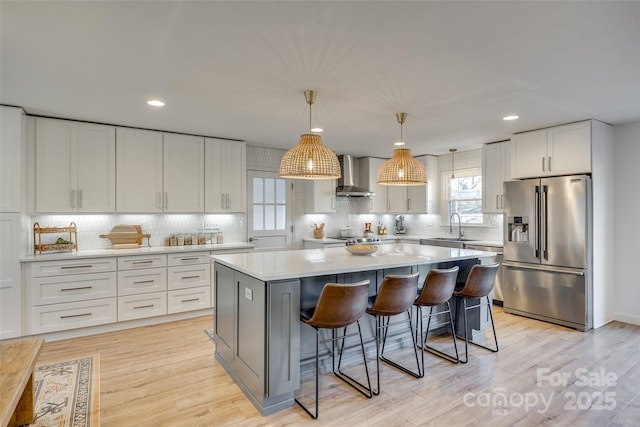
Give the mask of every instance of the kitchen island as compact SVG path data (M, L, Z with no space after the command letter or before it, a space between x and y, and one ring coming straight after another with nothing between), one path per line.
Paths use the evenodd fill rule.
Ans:
M308 357L310 348L314 348L312 335L306 326L301 329L299 318L300 309L314 306L325 283L350 283L366 279L370 279L370 295L375 295L378 287L385 275L419 272L421 284L430 269L460 266L459 280L464 280L473 263L490 263L495 253L472 250L407 244L381 245L377 253L364 256L352 255L343 248L335 248L219 255L213 255L215 304L214 338L216 343L215 357L263 416L294 405L294 394L300 383L300 362ZM371 327L368 334L374 335Z

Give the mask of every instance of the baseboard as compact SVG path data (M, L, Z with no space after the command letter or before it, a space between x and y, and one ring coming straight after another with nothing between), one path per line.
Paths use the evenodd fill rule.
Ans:
M640 326L640 315L623 313L615 313L614 316L614 320L622 322Z

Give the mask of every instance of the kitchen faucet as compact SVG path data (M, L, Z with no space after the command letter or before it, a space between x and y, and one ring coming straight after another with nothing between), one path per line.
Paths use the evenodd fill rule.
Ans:
M453 233L453 224L452 226L453 221L452 220L454 216L457 216L458 220L459 230L459 235L458 239L461 240L464 234L464 233L461 226L461 221L460 217L458 213L455 212L451 214L450 219L450 234Z

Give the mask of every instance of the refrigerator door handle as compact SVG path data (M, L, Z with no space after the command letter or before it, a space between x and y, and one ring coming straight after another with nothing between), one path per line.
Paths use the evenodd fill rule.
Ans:
M557 273L568 274L579 276L584 276L586 273L586 269L579 270L559 267L548 266L544 266L533 264L521 265L523 264L506 261L504 261L500 264L505 267L517 268L519 269L545 271Z
M539 237L540 223L540 205L539 207L540 199L540 186L535 186L534 200L535 218L536 218L535 223L535 229L533 234L534 238L535 246L535 258L540 258L540 241Z
M542 187L542 200L543 204L542 209L542 219L541 217L542 227L541 231L543 258L548 260L548 245L547 232L548 210L548 186L544 185Z

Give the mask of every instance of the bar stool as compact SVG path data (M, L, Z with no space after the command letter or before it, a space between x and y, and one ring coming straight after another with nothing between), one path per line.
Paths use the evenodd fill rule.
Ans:
M499 352L496 331L491 308L491 304L488 296L492 290L495 283L496 274L500 265L497 263L491 265L475 265L471 268L464 286L461 290L454 292L454 296L461 300L463 305L464 332L465 350L465 360L461 360L462 363L468 363L468 344L470 343L494 352ZM482 304L482 298L486 298L487 308L489 312L495 345L495 349L474 342L469 340L467 330L467 311L476 308L481 308ZM467 306L467 299L479 299L479 304L469 307ZM460 304L457 305L457 316L459 312Z
M376 318L376 356L377 378L377 391L373 392L374 396L380 394L380 360L396 368L417 378L421 378L423 374L418 358L415 336L413 334L411 315L411 309L416 293L419 273L408 275L389 275L385 276L371 307L365 311ZM407 322L411 334L417 367L417 373L383 356L389 326ZM409 319L390 323L390 316L406 313ZM382 348L380 349L380 340L382 340Z
M372 397L372 390L359 320L365 313L368 301L369 279L355 283L349 284L341 284L329 283L324 286L319 297L316 307L301 312L301 321L313 327L316 332L316 346L315 359L316 363L315 382L315 415L295 397L295 402L299 405L314 419L318 419L319 383L319 345L330 341L332 345L332 369L334 374L343 381L368 398ZM340 371L340 368L345 339L359 334L368 387ZM339 353L339 358L337 371L335 365L335 344L336 340L342 340ZM320 329L328 329L332 331L332 338L320 340ZM358 325L358 333L346 334L347 327L354 323ZM336 336L336 330L344 328L342 336Z
M451 306L449 301L453 295L456 283L459 266L448 269L434 269L429 271L425 279L423 287L418 297L413 303L417 308L416 336L420 335L423 350L456 364L460 362L456 341L455 324L452 317ZM428 334L430 329L431 316L449 313L449 323L451 326L451 331L455 353L455 357L427 345ZM426 332L423 331L423 319L422 308L429 307L428 319ZM447 309L433 313L433 308L442 304L446 304ZM423 352L422 363L424 374L424 354Z

